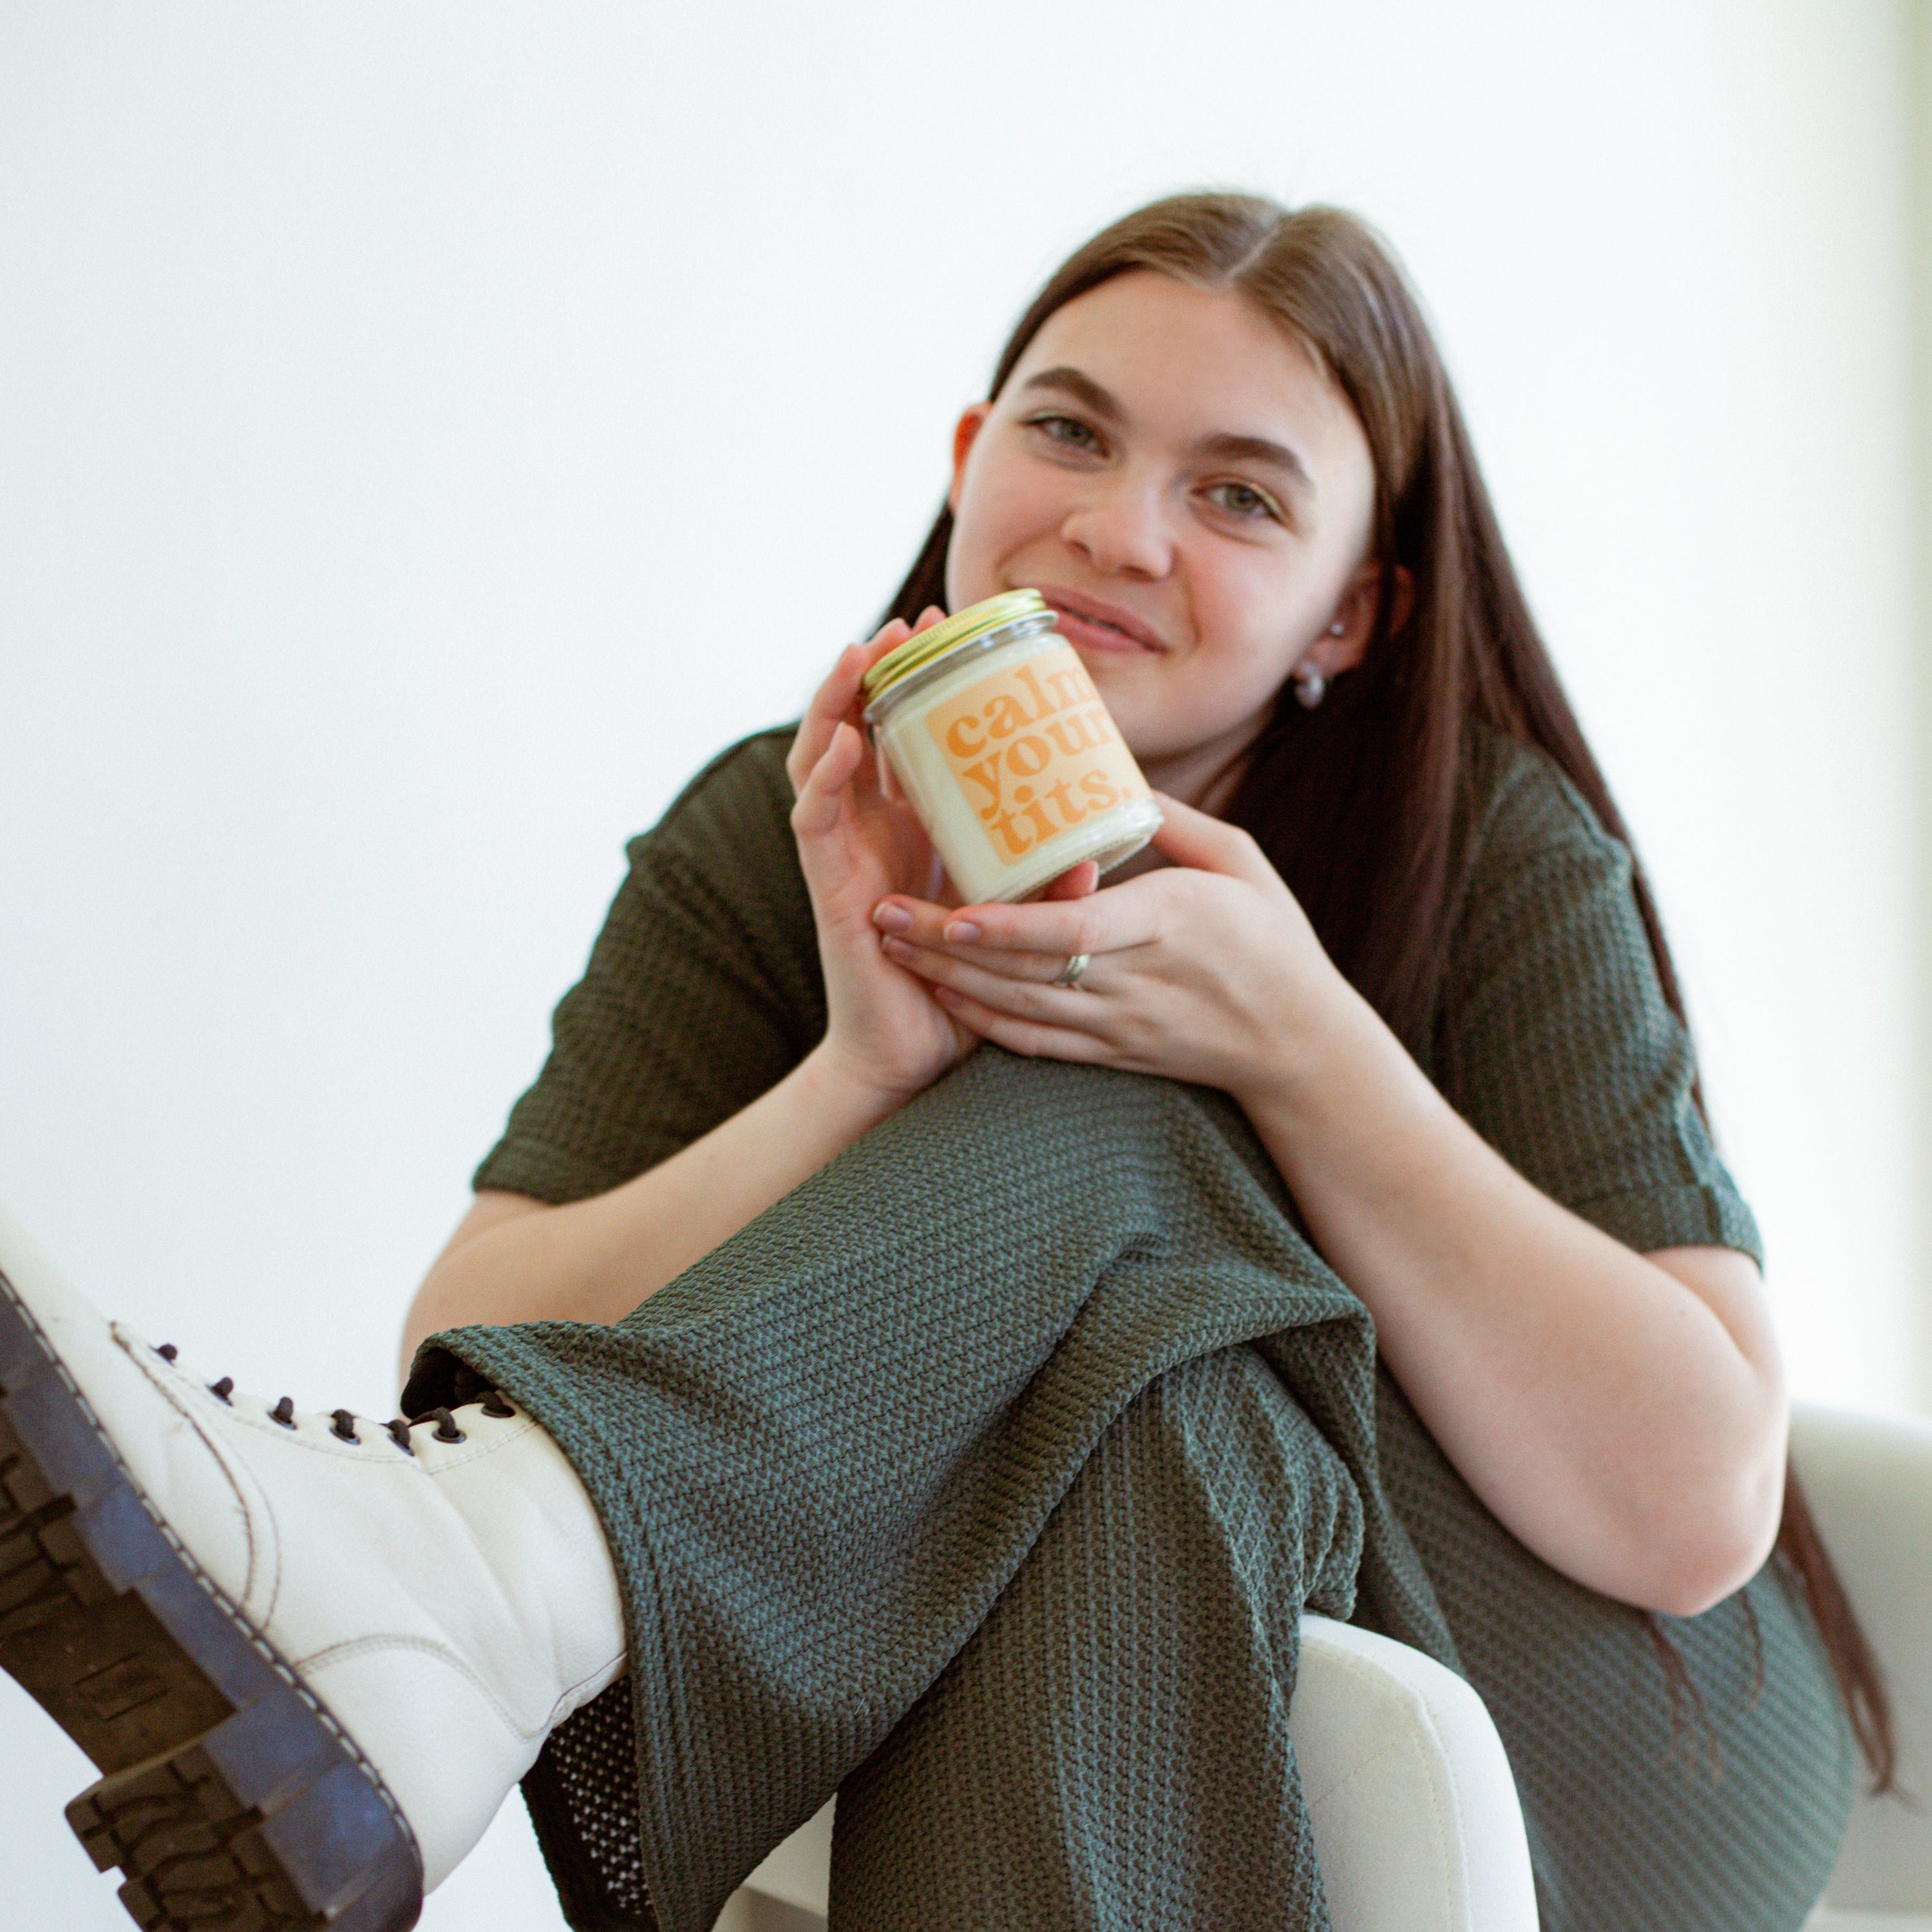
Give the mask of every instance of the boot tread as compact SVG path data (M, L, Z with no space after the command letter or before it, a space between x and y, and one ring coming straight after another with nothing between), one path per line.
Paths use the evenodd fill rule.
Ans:
M99 1868L122 1868L123 1906L149 1932L407 1932L421 1909L421 1866L412 1834L374 1768L266 1639L250 1628L151 1508L14 1285L0 1271L0 1667L14 1676L106 1775L68 1806L68 1821Z

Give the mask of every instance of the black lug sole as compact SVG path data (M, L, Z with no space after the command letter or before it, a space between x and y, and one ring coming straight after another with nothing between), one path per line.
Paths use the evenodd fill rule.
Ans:
M408 1932L421 1912L421 1865L412 1837L377 1777L278 1656L209 1586L178 1544L156 1522L11 1283L0 1272L0 1662L104 1774L66 1808L69 1822L100 1869L122 1869L122 1902L145 1932Z

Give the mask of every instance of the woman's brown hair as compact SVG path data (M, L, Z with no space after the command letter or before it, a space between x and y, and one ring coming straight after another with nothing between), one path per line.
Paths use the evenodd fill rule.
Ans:
M1050 279L1016 326L998 362L989 394L996 398L1041 325L1064 304L1121 272L1148 268L1197 286L1237 289L1288 334L1348 397L1364 430L1378 478L1370 555L1380 566L1378 604L1365 657L1313 711L1292 702L1285 686L1223 815L1255 836L1300 901L1332 959L1412 1048L1430 1041L1443 995L1470 781L1471 725L1484 724L1546 753L1586 800L1606 831L1628 845L1630 837L1564 694L1510 560L1451 386L1418 301L1388 247L1367 224L1346 211L1317 206L1291 212L1259 196L1196 193L1159 201L1119 220L1076 251ZM1895 1754L1889 1705L1875 1661L1816 1530L1796 1474L1788 1470L1777 1546L1816 1621L1876 1790L1892 1785ZM887 614L912 620L927 604L944 605L951 513L944 510ZM1665 999L1682 1020L1684 1004L1650 890L1639 866L1634 889ZM1700 1702L1678 1655L1654 1616L1645 1626L1667 1673L1675 1722L1682 1702ZM1437 1069L1453 1096L1454 1064Z

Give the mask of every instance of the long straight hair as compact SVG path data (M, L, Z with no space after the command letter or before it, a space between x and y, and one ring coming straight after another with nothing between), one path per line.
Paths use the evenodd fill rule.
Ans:
M1365 433L1377 478L1370 555L1382 568L1370 641L1360 667L1336 679L1318 710L1294 704L1286 684L1250 754L1225 816L1255 836L1299 901L1335 964L1412 1048L1426 1050L1444 992L1471 799L1471 725L1484 724L1546 754L1586 800L1607 833L1632 842L1541 640L1506 548L1456 399L1420 306L1387 244L1359 217L1323 206L1289 211L1256 196L1197 193L1162 200L1128 215L1082 246L1052 275L1018 322L1000 358L988 394L996 399L1040 326L1060 307L1120 273L1145 268L1202 288L1237 290L1283 329L1348 398ZM1778 1544L1811 1610L1876 1791L1891 1787L1896 1757L1889 1705L1874 1659L1817 1532L1796 1475L1788 1467ZM928 604L944 605L952 516L944 509L887 614L912 621ZM1633 888L1666 1001L1682 1021L1684 1004L1651 890L1640 865ZM1667 1675L1675 1727L1683 1703L1702 1708L1681 1658L1654 1615L1644 1626ZM1453 1060L1437 1073L1453 1090Z

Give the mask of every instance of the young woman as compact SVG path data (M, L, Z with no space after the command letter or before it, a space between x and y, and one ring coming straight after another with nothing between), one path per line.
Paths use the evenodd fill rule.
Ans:
M534 1626L550 1674L514 1693L527 1792L573 1923L699 1928L762 1852L838 1790L834 1916L849 1927L1321 1925L1326 1918L1284 1725L1302 1609L1353 1616L1462 1670L1496 1715L1524 1800L1545 1928L1798 1927L1828 1875L1850 1799L1852 1726L1881 1778L1889 1768L1882 1696L1785 1466L1786 1403L1748 1213L1712 1148L1668 958L1642 878L1522 602L1426 328L1388 254L1351 216L1196 195L1144 208L1088 243L1048 284L956 434L949 502L880 634L842 655L800 724L725 752L644 838L584 979L557 1009L554 1054L477 1175L478 1201L422 1286L408 1328L417 1364L384 1471L442 1484L463 1520L422 1538L453 1600L531 1597L447 1651L500 1658ZM941 610L1028 586L1052 604L1167 812L1154 851L1100 884L1082 867L1028 906L960 907L909 812L882 790L858 720L864 670ZM356 1613L286 1640L232 1555L240 1620L340 1722L438 1874L470 1826L439 1823L402 1693L332 1688ZM145 1387L106 1436L149 1498L176 1476L142 1474ZM248 1415L256 1462L304 1427L287 1402ZM35 1332L70 1334L68 1364L108 1352L49 1299ZM314 1443L346 1465L363 1442L340 1412ZM208 1400L142 1357L141 1372L177 1408Z

